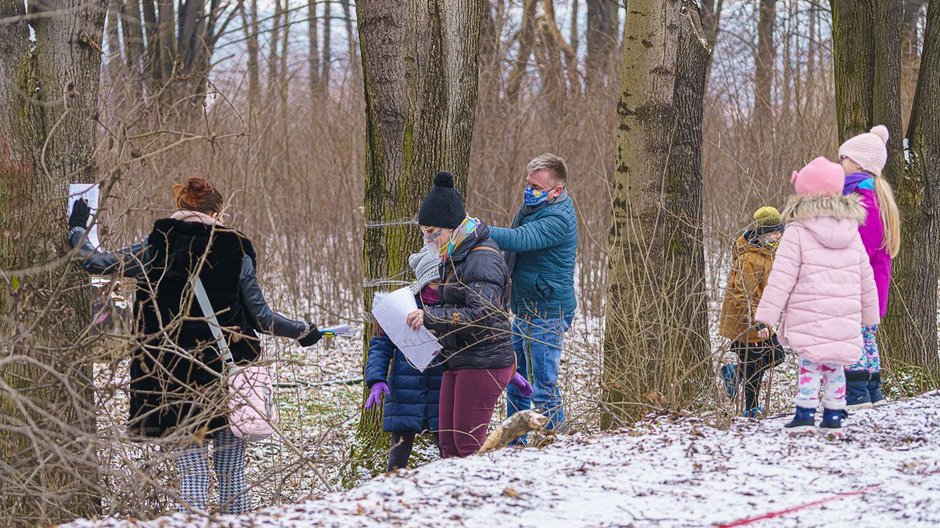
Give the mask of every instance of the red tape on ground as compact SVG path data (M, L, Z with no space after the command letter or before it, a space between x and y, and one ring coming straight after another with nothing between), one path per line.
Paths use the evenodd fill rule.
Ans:
M798 511L853 496L862 495L880 487L880 483L860 490L839 493L835 495L804 504L794 506L781 510L770 512L756 516L745 518L728 523L724 523L716 524L717 528L729 528L747 525L760 521L783 516Z

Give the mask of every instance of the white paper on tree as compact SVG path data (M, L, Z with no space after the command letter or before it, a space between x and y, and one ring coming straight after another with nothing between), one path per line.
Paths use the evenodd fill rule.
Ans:
M79 199L85 199L91 210L90 215L92 216L97 212L99 200L99 184L69 184L69 194L67 204L67 216L71 214L75 202ZM88 240L95 249L99 247L97 223L95 223L87 234Z
M398 290L382 295L377 295L374 303L372 312L384 332L406 357L411 365L422 372L430 365L432 361L442 348L437 339L430 331L423 327L416 331L412 330L406 323L407 315L416 310L417 306L413 293L407 286Z

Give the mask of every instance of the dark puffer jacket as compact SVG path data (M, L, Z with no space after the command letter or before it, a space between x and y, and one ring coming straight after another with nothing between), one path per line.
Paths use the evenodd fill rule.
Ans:
M387 336L381 335L371 338L365 374L366 382L369 387L378 382L387 382L391 392L384 400L383 419L383 429L388 432L402 432L430 430L435 432L438 428L438 404L443 368L439 361L434 361L423 373L412 367L402 353Z
M437 335L443 348L441 353L447 369L498 369L515 365L515 356L511 341L511 324L509 314L510 279L507 266L497 244L489 239L487 226L481 223L474 233L467 238L441 266L442 281L439 287L443 305L425 307L425 326Z
M69 242L78 248L86 271L99 275L120 274L138 279L135 312L142 341L131 357L130 410L129 431L140 436L158 437L181 426L190 431L207 428L211 431L227 425L224 414L217 412L224 397L223 389L217 382L221 364L209 327L204 320L187 320L179 315L200 319L204 316L193 299L186 314L179 311L190 273L204 256L200 276L221 325L226 328L226 336L236 363L245 364L257 359L259 348L255 331L297 339L308 331L307 323L290 319L270 310L256 280L254 251L250 241L238 232L224 227L173 219L160 219L146 241L112 252L101 252L82 240L86 230L74 227L69 233ZM202 412L208 406L213 412Z

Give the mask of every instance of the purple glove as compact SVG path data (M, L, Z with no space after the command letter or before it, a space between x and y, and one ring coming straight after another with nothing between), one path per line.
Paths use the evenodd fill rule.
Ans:
M366 409L370 409L381 401L383 395L387 396L390 392L388 385L384 382L376 382L372 386L364 407Z
M510 382L511 385L515 386L523 397L528 398L532 396L533 392L533 388L531 384L520 374L517 371Z

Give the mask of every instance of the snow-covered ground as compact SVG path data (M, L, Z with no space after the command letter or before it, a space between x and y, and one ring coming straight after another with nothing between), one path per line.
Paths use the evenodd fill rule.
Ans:
M196 526L242 527L475 526L571 527L580 526L788 526L811 527L940 526L940 391L852 415L841 435L814 433L789 435L780 430L786 416L756 421L736 420L728 430L714 428L696 417L657 417L616 433L563 437L545 448L512 448L459 460L440 460L413 470L377 477L356 488L295 505L272 507L249 516L206 519L179 515L138 523L114 520L78 521L67 526L74 528L111 527L170 528Z

